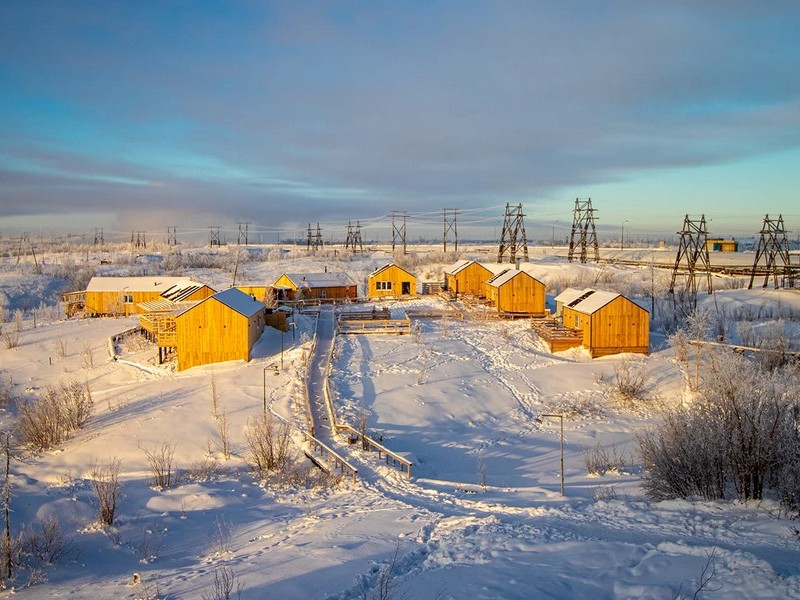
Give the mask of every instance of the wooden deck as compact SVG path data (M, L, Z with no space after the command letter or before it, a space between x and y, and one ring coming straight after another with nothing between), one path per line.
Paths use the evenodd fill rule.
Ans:
M358 320L337 320L337 334L392 334L401 335L411 333L411 320L407 317L403 319L380 319Z
M536 333L548 346L551 352L558 352L581 346L583 342L583 331L568 327L551 318L544 318L542 319L531 319L531 326Z

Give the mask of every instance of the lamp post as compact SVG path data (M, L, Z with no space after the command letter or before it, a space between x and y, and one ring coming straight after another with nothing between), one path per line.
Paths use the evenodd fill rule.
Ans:
M543 414L539 417L558 418L560 421L560 460L561 482L561 495L565 496L564 464L564 442L563 419L563 414Z
M267 410L266 405L266 375L267 369L270 367L266 366L263 369L263 414L266 419L266 414Z
M624 246L624 224L628 222L628 220L624 220L622 223L621 228L621 240L620 249L623 250Z

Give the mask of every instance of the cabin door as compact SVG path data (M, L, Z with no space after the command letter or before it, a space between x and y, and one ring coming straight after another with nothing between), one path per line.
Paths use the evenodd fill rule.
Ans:
M402 281L401 286L402 295L410 295L410 282L403 282Z

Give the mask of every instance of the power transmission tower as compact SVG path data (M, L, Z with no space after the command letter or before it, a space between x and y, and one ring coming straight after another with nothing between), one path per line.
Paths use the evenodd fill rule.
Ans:
M238 222L238 232L237 245L248 245L248 227L251 222Z
M522 249L524 254L524 258L527 263L528 259L528 250L521 203L512 209L507 202L505 210L505 216L503 228L499 245L498 258L497 262L501 264L507 252L510 263L515 263L518 250Z
M307 229L307 251L310 251L312 248L312 233L311 224L309 221Z
M167 242L168 246L177 246L177 226L167 226Z
M776 219L770 219L769 214L765 216L753 265L748 289L752 288L760 264L765 258L763 267L764 277L763 288L767 287L770 276L772 276L775 288L781 287L779 279L778 257L782 264L780 268L781 281L784 287L794 287L794 269L790 262L789 245L784 225L782 214Z
M317 222L316 227L316 232L314 237L313 244L314 251L323 249L323 243L322 230L320 227L319 222Z
M145 232L141 231L132 231L131 238L131 244L132 248L146 248L146 241Z
M212 249L214 246L221 247L220 238L220 226L209 226L209 245Z
M344 246L346 250L350 248L352 244L353 240L353 227L350 221L348 221L346 238L345 242L345 246Z
M102 246L104 244L104 240L103 229L101 228L95 228L94 243L94 245L98 245Z
M713 293L709 258L707 246L707 230L705 216L701 215L700 220L693 220L686 214L682 231L678 232L681 236L672 275L669 293L674 295L676 281L681 265L685 261L685 273L686 279L684 289L689 295L693 305L696 305L697 285L696 275L699 263L700 269L705 271L707 290L709 294Z
M451 231L454 236L454 251L458 252L458 241L457 218L458 209L454 208L449 209L444 207L443 212L443 226L444 230L443 239L443 251L447 253L447 245L449 234Z
M394 250L399 239L403 246L403 254L406 255L406 235L407 213L405 212L391 211L392 227L392 250L394 254ZM395 219L401 217L402 219L402 225L397 225Z
M352 245L353 252L363 252L363 247L361 235L361 227L360 222L358 220L353 234Z
M573 261L575 257L576 245L579 250L579 262L586 263L588 259L588 248L591 246L594 252L594 261L599 263L599 250L596 229L594 212L597 210L592 208L591 198L584 200L576 198L573 213L573 220L568 255L569 262Z

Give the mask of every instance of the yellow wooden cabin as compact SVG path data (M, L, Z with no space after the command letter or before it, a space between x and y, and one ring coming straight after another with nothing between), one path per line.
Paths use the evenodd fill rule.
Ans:
M482 296L484 292L484 288L483 284L494 276L493 272L481 264L473 260L463 260L456 263L451 267L444 271L445 277L445 285L448 292L453 295L464 294L478 296Z
M304 273L299 274L291 273L284 274L276 280L272 287L275 289L278 301L320 300L355 300L358 294L357 283L346 273L340 272Z
M738 252L738 241L734 240L721 239L717 238L708 238L706 241L706 250L709 252L723 252L727 253L734 252Z
M231 288L215 294L175 315L177 350L177 370L181 371L196 366L232 360L250 361L252 349L264 331L265 323L265 307L263 303L254 299L249 295L235 288Z
M368 298L376 298L410 296L416 295L416 277L404 269L392 263L388 263L372 272L368 279Z
M271 290L272 290L271 286L259 285L238 285L234 287L262 302L267 303L270 298Z
M210 296L216 292L208 286L185 277L92 277L83 295L83 311L90 316L114 316L138 314L144 312L139 304L157 300L164 300L175 302L200 301ZM66 308L68 314L76 312L76 307Z
M512 269L505 269L484 283L484 295L491 306L499 312L510 315L545 316L545 303L546 289L544 284L525 271Z
M645 354L649 354L649 312L621 294L590 289L585 289L581 295L562 307L562 319L563 325L583 331L583 345L593 358L608 355L626 352Z

